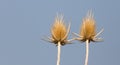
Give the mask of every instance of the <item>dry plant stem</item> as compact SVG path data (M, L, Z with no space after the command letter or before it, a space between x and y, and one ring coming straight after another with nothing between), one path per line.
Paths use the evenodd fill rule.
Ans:
M86 54L85 61L85 65L88 65L88 61L89 49L89 40L86 40Z
M58 44L58 50L57 61L57 65L60 65L60 56L61 52L60 54L61 50L61 45L59 41Z

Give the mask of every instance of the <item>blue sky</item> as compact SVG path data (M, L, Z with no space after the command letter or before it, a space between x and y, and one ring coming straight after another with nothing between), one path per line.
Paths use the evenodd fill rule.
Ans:
M120 30L119 31L120 17L120 7L119 0L92 0L93 1L87 0L38 0L0 0L0 65L56 65L57 52L57 48L54 44L41 40L44 36L50 36L50 28L53 22L56 15L56 13L60 13L64 14L64 18L66 23L72 22L71 23L71 29L69 36L70 39L72 36L71 32L72 33L73 32L79 33L80 23L81 25L82 19L82 18L86 16L88 10L92 9L97 25L97 32L98 32L103 28L105 29L103 33L99 36L104 39L104 42L94 43L90 43L90 47L89 60L88 65L119 65L120 63L120 50L119 52L120 47L119 40L120 40L119 36ZM63 46L61 50L61 65L84 65L85 53L85 44L78 41L73 41L73 44Z

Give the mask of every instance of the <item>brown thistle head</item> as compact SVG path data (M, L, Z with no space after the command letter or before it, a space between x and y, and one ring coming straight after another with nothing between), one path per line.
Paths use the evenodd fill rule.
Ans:
M54 23L51 28L51 42L56 43L54 44L58 44L59 41L61 44L61 45L65 45L67 43L67 39L70 28L70 24L68 27L68 29L66 26L63 19L63 16L58 17L58 15L55 19Z
M81 40L81 41L86 42L84 41L89 40L89 42L92 41L94 41L94 38L96 34L96 28L95 21L91 13L89 13L88 16L83 19L83 21L80 32Z
M103 28L99 33L96 34L96 29L95 18L94 20L93 16L91 12L88 12L87 17L84 18L82 22L81 28L80 29L80 33L79 34L73 33L77 36L79 37L74 39L84 42L87 40L90 42L91 41L95 42L96 41L101 41L101 38L96 38L99 34L103 32Z

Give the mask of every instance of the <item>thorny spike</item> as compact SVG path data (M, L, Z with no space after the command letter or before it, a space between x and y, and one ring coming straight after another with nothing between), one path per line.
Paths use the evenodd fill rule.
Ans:
M64 17L62 14L60 15L57 13L56 19L60 19L58 20L63 21L63 17Z
M71 24L69 23L66 35L64 37L62 40L63 40L68 36L70 29Z
M101 29L100 32L99 32L94 36L96 37L100 35L104 30L105 29Z
M80 38L84 36L80 36L79 34L73 32L74 35L80 37Z
M87 16L89 18L93 18L94 16L91 9L90 11L89 9Z
M104 40L101 38L94 38L93 40L96 42L100 42Z
M57 39L55 35L53 34L51 35L56 39ZM52 28L51 31L53 33Z
M42 40L52 43L52 41L54 41L52 38L48 37L44 38L42 38Z

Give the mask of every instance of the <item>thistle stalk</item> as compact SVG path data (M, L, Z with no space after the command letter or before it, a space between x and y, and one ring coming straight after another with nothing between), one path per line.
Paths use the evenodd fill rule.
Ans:
M57 45L58 49L57 57L57 61L56 65L60 65L60 58L61 50L61 46L63 46L70 43L73 39L67 40L68 35L70 30L70 25L69 23L68 28L64 22L62 14L61 16L58 16L56 17L54 22L51 28L51 37L48 37L48 40L46 41L51 42Z
M85 65L88 65L88 61L89 53L89 40L86 40L86 54L85 61Z
M96 26L95 19L94 19L91 11L89 11L87 15L88 16L84 18L81 26L80 33L79 34L75 33L72 33L76 36L78 37L76 38L75 39L79 41L86 42L86 50L85 63L84 65L88 65L89 49L89 43L92 42L97 42L102 40L103 39L97 37L102 33L104 29L103 28L100 32L96 33Z
M61 45L59 41L58 44L58 49L57 60L57 65L60 65L60 61L61 49Z

